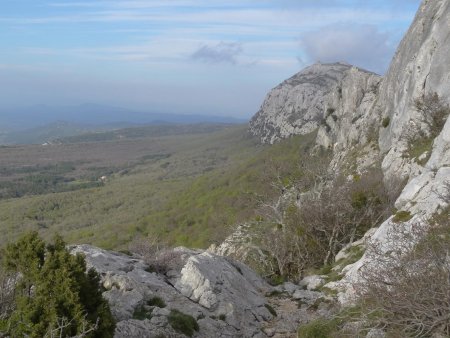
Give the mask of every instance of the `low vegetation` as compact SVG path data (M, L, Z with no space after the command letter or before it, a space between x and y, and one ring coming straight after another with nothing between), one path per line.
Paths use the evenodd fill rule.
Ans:
M343 309L339 312L326 318L320 318L300 327L298 333L299 338L361 337L365 337L371 329L381 330L388 337L450 337L450 321L448 314L450 299L450 264L448 258L450 247L450 207L441 210L428 220L429 226L425 226L423 222L410 225L400 224L387 233L387 239L382 243L375 241L369 242L366 253L370 261L377 264L364 264L359 271L363 279L353 286L359 299L355 306ZM447 189L447 196L440 196L448 202L450 189ZM392 246L390 250L385 244Z
M411 130L407 136L409 146L408 153L408 158L418 158L424 154L424 157L417 162L424 166L430 157L434 139L440 134L450 113L450 107L442 102L437 93L430 93L415 100L415 108L421 115L428 130Z
M328 319L330 320L324 319L318 319L306 324L301 326L298 331L298 338L330 338L332 333L336 330L337 324L336 320Z
M153 297L147 301L147 305L151 306L155 306L161 308L165 308L166 306L166 305L163 299L157 296Z
M196 331L199 331L199 326L196 320L191 316L183 313L175 309L172 309L168 317L169 323L176 332L182 333L189 337L192 337Z
M375 312L379 313L379 317L372 321L372 325L382 327L392 336L423 337L450 335L450 320L448 316L448 312L450 301L450 264L448 260L448 253L450 249L450 235L449 230L450 208L431 218L431 228L426 230L422 224L416 224L410 227L402 227L396 229L395 233L389 233L389 240L394 241L396 250L391 252L385 253L378 243L374 243L368 252L377 259L378 267L376 271L370 267L363 267L362 272L365 281L359 288L365 314ZM419 240L418 244L414 244L414 238Z
M392 219L393 222L395 223L406 222L408 221L413 217L409 211L399 210L401 211L397 211Z
M259 241L259 245L267 254L272 263L265 266L263 272L274 280L298 279L308 270L317 269L323 266L331 266L337 253L346 245L362 237L367 230L375 226L388 217L393 203L381 182L381 169L374 168L350 181L337 177L324 184L322 176L318 182L310 181L305 183L301 178L295 186L299 192L299 200L294 202L288 202L284 205L277 200L274 204L266 204L262 215L264 219L256 229L256 237ZM317 160L310 159L310 163L318 169L315 173L320 176L320 171ZM305 187L312 188L310 192L301 194ZM302 179L310 180L305 174ZM363 255L358 252L351 256ZM331 276L334 280L338 276Z
M150 319L152 318L152 311L147 309L145 309L147 308L143 305L136 307L133 313L133 319L141 320Z

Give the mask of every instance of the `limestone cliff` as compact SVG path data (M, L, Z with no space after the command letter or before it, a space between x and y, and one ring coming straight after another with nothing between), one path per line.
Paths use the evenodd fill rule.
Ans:
M387 73L384 78L343 64L323 65L313 65L281 84L269 93L261 109L251 121L250 131L261 138L262 142L271 143L294 134L305 133L318 128L317 144L333 149L332 165L336 168L347 160L352 151L359 159L355 170L362 170L375 161L381 161L386 184L394 179L407 181L406 185L395 204L398 209L409 211L414 216L408 223L425 224L427 217L446 206L445 189L450 183L450 123L448 119L438 128L433 125L432 116L419 108L418 103L436 94L443 106L450 102L450 0L424 0L410 28L400 44ZM376 231L371 230L370 238L386 244L386 251L396 243L388 243L388 233L396 229L390 217ZM351 292L351 286L358 278L358 270L362 265L371 264L366 255L360 261L346 269L347 274L342 283L347 294Z
M267 96L261 108L250 122L250 129L251 133L260 137L263 143L272 143L295 134L306 134L316 129L320 126L328 124L330 129L335 124L337 116L347 116L354 115L355 120L362 113L361 109L368 106L373 102L380 78L376 74L342 63L316 64L309 67L274 88ZM325 145L330 145L330 140L324 140Z

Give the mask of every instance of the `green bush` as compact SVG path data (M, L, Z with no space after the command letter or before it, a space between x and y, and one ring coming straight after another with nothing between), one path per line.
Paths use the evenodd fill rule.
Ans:
M285 282L285 277L280 275L272 275L268 281L270 285L275 286L282 284Z
M389 126L390 122L390 117L385 117L382 121L382 126L383 128L387 128Z
M396 213L393 218L392 221L396 223L405 222L409 221L412 217L411 213L409 211L405 211L401 210Z
M424 136L420 138L415 140L412 140L409 145L408 152L408 157L411 158L416 158L420 157L424 153L428 152L428 156L425 157L419 164L423 165L427 162L431 154L431 151L433 146L434 138L432 137L428 137Z
M163 299L157 296L156 296L152 298L146 303L150 306L155 306L161 308L165 308L166 306L166 305Z
M298 331L298 338L330 338L332 333L336 330L337 324L336 322L332 320L322 319L318 319L311 322L300 327Z
M175 309L172 309L168 318L169 323L176 332L182 333L190 337L192 337L195 331L199 331L199 326L196 320L191 316L183 313Z
M133 319L134 319L140 320L151 319L152 315L151 314L152 311L147 311L144 306L139 306L134 310L133 315Z
M13 275L21 275L20 280L16 283L12 309L2 315L0 327L7 327L7 334L12 337L76 336L97 337L113 337L115 326L108 304L102 297L99 275L92 269L87 271L84 257L79 254L75 256L70 254L62 238L56 235L53 244L46 245L35 231L23 236L18 242L8 245L2 254L4 270ZM87 330L92 330L89 334L85 335Z

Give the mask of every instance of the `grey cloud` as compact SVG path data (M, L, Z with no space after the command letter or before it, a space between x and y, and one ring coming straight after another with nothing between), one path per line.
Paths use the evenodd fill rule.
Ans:
M331 25L318 30L304 34L300 39L302 48L309 62L331 62L344 61L349 63L378 73L383 74L386 70L395 50L396 45L390 42L388 33L380 32L376 27L368 25Z
M192 54L190 58L194 60L210 63L221 63L238 64L237 56L242 53L242 46L238 43L233 43L221 42L215 45L206 45L202 46Z

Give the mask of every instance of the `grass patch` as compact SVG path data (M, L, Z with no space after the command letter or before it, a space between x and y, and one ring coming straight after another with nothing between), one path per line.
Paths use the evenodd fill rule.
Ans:
M426 152L428 152L430 156L431 154L432 147L434 139L435 138L429 137L422 137L418 139L411 142L409 146L408 153L408 157L411 158L417 158L419 157ZM425 162L425 160L421 160L422 163L425 164L429 157L428 155Z
M119 252L123 254L131 257L132 256L133 256L132 252L128 250L119 250Z
M189 337L192 337L195 331L199 331L199 326L196 320L191 316L183 313L177 310L172 309L168 318L169 323L176 332L182 333Z
M344 267L348 265L352 264L356 262L364 255L365 249L363 246L351 246L350 248L345 251L349 255L346 257L341 259L334 264L334 266L338 266Z
M157 296L154 297L147 301L147 305L151 306L155 306L161 308L165 308L166 306L166 304L163 299Z
M338 326L338 321L331 319L332 320L326 319L317 319L313 321L300 327L298 331L298 338L330 338L332 333L336 331Z
M321 286L320 291L329 296L333 296L334 297L338 295L338 291L337 290L326 287L322 287Z
M321 338L344 337L349 337L355 332L344 332L342 329L346 323L359 321L364 311L363 307L359 305L355 305L355 306L344 308L341 311L330 318L319 318L299 327L298 334L298 338ZM371 320L369 321L379 318L380 313L375 311L365 318ZM368 322L361 328L361 332L365 332L370 327L370 323Z
M146 310L144 306L140 306L136 308L133 313L133 319L141 320L150 319L152 318L152 314L151 316L152 311L150 310L151 311Z
M285 281L285 277L280 275L272 275L268 281L271 286L277 286L283 284Z
M394 216L392 220L395 223L407 222L408 221L413 217L409 211L405 211L401 210L402 211L398 211Z

